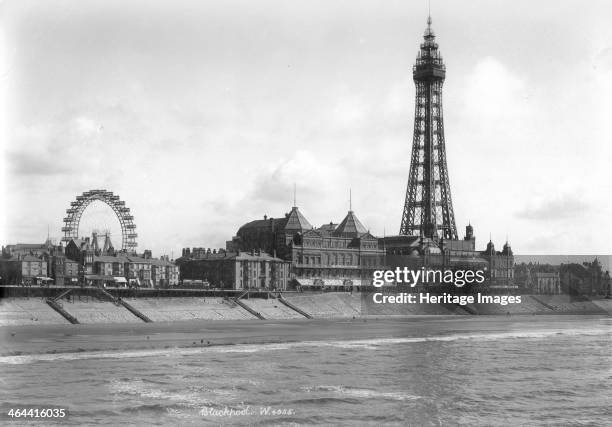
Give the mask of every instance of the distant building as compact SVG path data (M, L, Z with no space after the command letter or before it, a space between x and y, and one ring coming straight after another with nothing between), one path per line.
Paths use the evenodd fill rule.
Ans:
M152 264L149 258L134 256L129 256L126 261L126 268L125 273L129 284L141 287L148 287L153 288L154 286L152 279Z
M49 239L44 243L36 243L32 244L20 243L11 245L7 245L2 248L2 256L5 258L9 258L15 256L19 256L32 255L38 257L48 254L53 246L53 245Z
M238 249L242 251L263 250L291 263L291 275L297 282L307 286L317 283L322 286L329 284L336 286L349 282L353 284L361 285L363 281L371 284L372 272L384 266L384 252L379 246L378 238L371 235L351 209L339 224L329 223L315 229L295 205L283 218L268 218L264 216L263 220L252 221L240 227L236 235L228 245L228 249Z
M48 255L48 260L50 268L49 274L53 279L55 285L62 286L73 286L78 284L80 271L78 263L66 257L63 246L60 244L59 246L55 246Z
M561 294L561 286L559 272L535 272L533 280L532 285L534 293L543 294Z
M208 282L211 287L227 289L251 289L284 290L288 288L290 263L261 251L237 252L221 250L217 251L208 250L203 254L197 251L197 257L192 257L193 251L184 251L185 256L181 257L177 262L180 268L180 278L184 281L197 281Z
M601 264L596 257L592 262L586 262L582 264L570 263L572 264L562 264L559 268L561 280L561 285L564 291L571 294L590 295L610 295L610 275L608 271L604 271Z
M161 288L177 286L179 282L179 268L176 264L172 262L166 257L162 257L159 259L152 259L152 276L151 278L155 287L159 287Z
M489 241L485 250L481 254L488 262L489 277L491 281L491 286L501 286L514 287L514 258L512 250L508 242L505 243L501 252L496 252L492 241Z
M65 252L67 258L76 262L79 266L79 282L89 286L131 286L152 288L174 286L178 283L179 270L177 265L165 257L159 259L153 258L150 250L146 250L140 255L114 251L107 235L103 248L98 247L97 236L93 235L91 239L72 239L68 242Z
M0 258L0 276L4 285L23 285L27 286L45 284L52 280L48 276L48 264L44 257L39 257L32 255L17 255L9 258Z
M401 235L387 236L379 239L380 246L384 248L386 255L386 267L390 269L398 267L408 267L414 269L424 267L432 269L469 270L481 270L485 272L486 286L498 288L516 288L514 277L514 256L510 245L507 241L503 247L502 251L497 251L492 241L488 242L485 251L476 251L476 244L473 228L470 223L466 228L465 238L460 240L439 238L438 237L430 238L422 236Z

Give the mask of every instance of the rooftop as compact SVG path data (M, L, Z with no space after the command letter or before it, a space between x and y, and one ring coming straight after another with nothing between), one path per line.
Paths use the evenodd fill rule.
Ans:
M313 229L313 227L299 210L299 208L294 206L291 211L287 217L287 222L285 226L285 231L303 231Z
M358 237L364 234L368 233L368 231L358 219L351 209L343 220L336 228L333 233L335 236L348 237Z

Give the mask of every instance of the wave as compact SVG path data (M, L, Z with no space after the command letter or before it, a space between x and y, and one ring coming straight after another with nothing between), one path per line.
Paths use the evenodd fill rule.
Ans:
M293 400L286 402L289 406L300 405L313 405L317 406L327 404L345 403L354 404L359 404L363 402L362 400L354 398L346 397L314 397L310 398L302 398Z
M177 391L165 390L154 385L149 382L138 379L131 380L112 380L108 386L111 394L120 399L126 395L141 398L150 402L158 401L167 402L182 407L197 408L203 405L213 405L216 403L204 397L203 394L191 391ZM150 405L156 406L152 402ZM164 409L169 405L164 405Z
M51 362L80 360L85 359L115 359L153 357L164 355L186 356L207 353L252 353L264 351L280 351L303 347L330 347L350 349L375 350L382 346L412 343L431 342L444 342L464 340L489 341L507 339L534 339L556 336L587 336L610 335L612 330L609 326L604 328L580 329L557 329L525 331L479 333L463 333L441 336L389 338L381 338L350 340L289 342L284 343L245 344L198 347L179 347L159 349L113 350L100 350L84 352L56 353L6 356L0 357L0 364L16 365L47 361Z
M301 387L301 390L309 393L326 392L330 392L333 394L353 397L366 400L375 399L380 399L401 401L414 400L422 398L422 396L414 395L398 392L385 392L376 390L350 387L351 386L331 385L320 385L312 387L307 386Z

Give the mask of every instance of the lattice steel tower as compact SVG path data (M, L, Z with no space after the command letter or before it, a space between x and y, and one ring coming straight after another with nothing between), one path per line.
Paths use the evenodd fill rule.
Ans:
M413 78L416 88L414 131L411 161L406 197L400 231L400 235L419 235L431 238L458 239L452 204L446 159L442 107L442 88L445 77L445 69L431 25L431 16L427 21L427 28L413 70Z

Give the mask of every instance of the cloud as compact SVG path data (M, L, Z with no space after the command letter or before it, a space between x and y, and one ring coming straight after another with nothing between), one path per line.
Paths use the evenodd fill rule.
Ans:
M97 123L93 119L86 117L81 116L74 119L74 126L79 135L87 138L91 137L95 135L103 130L103 126Z
M528 207L516 213L517 218L540 221L547 221L560 220L570 218L574 218L584 213L589 205L575 195L567 194L562 196L546 200L543 200L536 204Z
M338 164L332 159L328 159L321 155L316 155L308 150L298 150L290 159L281 161L259 175L255 180L254 187L249 197L257 201L288 204L292 196L294 183L296 183L298 199L303 198L309 198L313 195L319 194L331 183L337 182L345 175L345 169Z
M6 159L9 170L13 178L20 177L25 177L48 176L65 174L70 172L69 162L66 162L65 156L57 156L58 151L63 152L62 147L54 147L59 149L54 150L50 140L59 129L58 126L44 124L46 125L19 126L13 129L12 140L10 144L6 146Z
M489 56L480 60L474 67L468 76L465 92L465 112L472 120L477 119L481 123L486 120L490 120L491 124L498 125L497 121L507 121L525 117L529 114L527 99L528 97L526 82L517 74L496 58Z
M46 153L14 152L7 154L7 157L11 173L15 175L27 176L38 175L43 176L67 174L72 170L67 166L58 162L56 158L43 155Z

